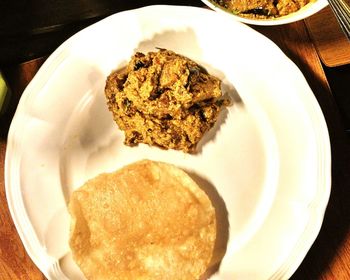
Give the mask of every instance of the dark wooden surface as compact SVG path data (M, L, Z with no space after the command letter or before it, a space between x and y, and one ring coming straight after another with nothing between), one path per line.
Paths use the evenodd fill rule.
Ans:
M345 65L350 63L350 42L344 34L340 26L337 22L336 17L329 6L319 12L305 20L309 31L319 55L321 59L324 64L330 67ZM322 28L318 27L322 26Z
M329 131L331 141L332 157L332 190L323 225L315 242L300 266L291 279L350 279L350 233L349 229L350 221L350 160L349 137L345 131L349 129L350 91L348 86L350 77L350 65L331 68L322 65L305 25L304 20L283 26L271 27L253 27L259 32L265 35L276 43L298 66L305 76L316 97L325 116ZM45 59L44 57L25 63L21 63L8 61L0 66L4 73L13 92L12 102L7 114L0 119L0 206L0 280L15 279L46 279L32 262L26 253L16 231L7 207L4 189L4 161L6 146L6 138L7 130L18 101L24 89ZM200 5L200 1L191 1L192 5Z

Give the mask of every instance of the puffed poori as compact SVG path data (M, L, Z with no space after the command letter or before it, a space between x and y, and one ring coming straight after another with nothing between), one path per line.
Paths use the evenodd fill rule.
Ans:
M118 279L177 279L199 279L206 271L212 258L216 236L216 229L215 210L206 194L190 177L187 173L171 164L146 160L142 160L126 166L112 173L101 174L87 182L72 193L69 205L69 211L72 217L69 243L72 251L73 258L88 279L109 280Z
M161 49L156 52L150 52L146 54L138 52L132 57L126 68L114 71L107 78L105 92L109 109L112 113L114 119L118 126L125 134L125 145L134 146L142 143L167 149L174 149L186 152L195 152L196 146L205 133L213 127L221 110L229 104L229 100L222 97L221 82L218 78L211 75L201 66L192 60L169 50Z

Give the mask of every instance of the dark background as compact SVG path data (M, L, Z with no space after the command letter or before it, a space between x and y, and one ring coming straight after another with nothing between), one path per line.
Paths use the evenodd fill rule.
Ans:
M107 16L119 11L137 8L147 5L165 4L182 5L203 6L202 1L168 0L148 0L146 1L138 0L35 0L0 0L0 65L18 63L51 53L60 44L69 37L81 29ZM127 28L122 26L119 28Z

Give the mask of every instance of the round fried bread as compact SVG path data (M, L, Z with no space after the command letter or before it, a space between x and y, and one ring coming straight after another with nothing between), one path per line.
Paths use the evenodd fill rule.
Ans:
M70 238L70 245L74 259L88 279L183 279L198 279L207 269L212 256L216 237L216 228L215 211L208 197L186 173L173 165L148 160L144 160L128 165L113 173L102 174L90 180L72 194L69 205L69 211L72 216Z

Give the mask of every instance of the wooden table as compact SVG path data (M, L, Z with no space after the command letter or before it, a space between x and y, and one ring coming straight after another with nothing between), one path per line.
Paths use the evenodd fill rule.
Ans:
M350 160L349 137L344 130L349 127L344 114L340 115L335 96L339 95L350 95L350 91L346 86L350 77L350 65L330 69L322 66L318 55L310 38L304 20L299 22L283 26L271 27L253 27L258 31L270 38L296 63L304 74L318 101L325 116L329 131L331 141L332 157L332 192L321 230L315 242L301 265L291 279L350 279L350 171ZM15 279L46 279L32 262L26 253L14 226L7 206L4 188L4 164L6 145L6 132L16 103L26 85L46 58L41 58L30 62L18 65L8 65L4 70L14 94L13 105L6 118L1 119L0 162L0 275L0 280Z

